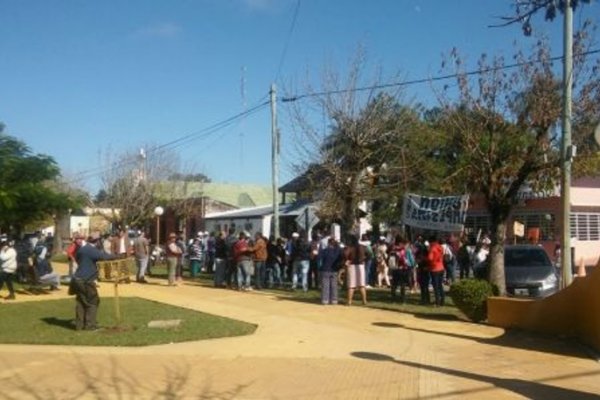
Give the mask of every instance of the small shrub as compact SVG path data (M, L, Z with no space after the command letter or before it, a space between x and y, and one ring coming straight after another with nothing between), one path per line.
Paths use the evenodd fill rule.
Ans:
M484 321L487 317L487 298L494 295L497 291L492 284L484 280L476 279L463 279L453 284L450 289L449 294L457 308L467 316L471 320L475 322Z

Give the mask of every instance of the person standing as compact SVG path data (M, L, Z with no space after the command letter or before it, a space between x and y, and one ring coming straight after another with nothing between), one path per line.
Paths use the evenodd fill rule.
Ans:
M96 264L98 261L115 259L115 256L104 252L97 249L96 244L98 238L89 238L85 244L80 236L75 236L75 242L77 247L76 256L78 267L73 276L70 283L69 294L74 294L76 297L75 330L95 330L98 328L97 323L97 312L100 302L96 284L98 276L98 269Z
M237 278L238 290L251 291L252 289L251 284L253 264L252 258L251 258L253 251L247 240L248 236L245 232L240 232L237 241L234 246L233 250L237 267Z
M9 291L9 295L4 299L9 300L15 300L15 293L13 285L14 276L17 269L17 253L13 246L13 243L4 236L0 241L0 290L2 289L5 282Z
M279 237L276 241L274 236L271 236L267 248L267 277L268 275L267 283L269 288L272 288L275 284L277 288L281 288L283 284L282 275L282 269L285 261L286 255L283 243L283 239Z
M120 229L117 234L113 236L111 243L111 253L118 258L126 258L131 252L129 240L126 230Z
M308 284L308 289L319 289L319 279L318 281L319 273L319 258L320 240L319 233L315 233L312 235L312 239L309 245L310 247L309 261Z
M186 245L183 232L178 230L176 241L176 245L179 247L181 255L178 257L176 267L175 275L177 283L182 283L183 279L184 259L186 258Z
M309 269L310 247L302 237L297 232L292 234L291 254L290 256L292 264L292 290L295 290L298 284L298 278L300 277L302 288L304 292L308 292L308 275Z
M344 262L346 267L347 285L347 305L351 306L355 289L358 288L361 294L363 305L367 305L366 284L366 279L364 266L365 258L366 258L365 253L364 246L359 244L358 239L355 235L350 235L347 245L344 250Z
M445 242L441 244L443 252L443 262L445 270L445 280L449 286L454 282L456 266L457 263L454 249L450 238L447 238Z
M188 249L188 253L190 262L190 277L196 277L201 270L201 266L203 255L202 243L200 234L195 238L194 238Z
M407 241L398 235L395 239L394 245L392 247L390 253L390 259L393 255L396 261L396 268L392 270L391 293L392 301L396 300L396 296L397 288L400 287L400 302L405 303L406 288L410 285L410 270L407 259L407 250L408 245Z
M77 264L75 254L76 256L77 246L75 242L75 234L66 250L66 254L68 259L68 275L71 279L74 273L74 272L77 268Z
M214 280L214 287L225 287L225 274L227 266L227 248L223 232L219 232L215 240L215 252L214 257L215 257Z
M265 286L266 264L268 254L267 251L267 243L261 232L257 232L255 235L255 240L253 249L254 251L254 272L256 289L261 290Z
M320 268L319 275L321 278L321 303L325 305L329 304L333 305L338 304L338 272L342 263L342 251L334 238L330 237L328 240L328 245L319 251L319 262Z
M381 288L384 283L388 287L392 287L389 278L389 249L385 237L380 237L376 250L377 270L377 287ZM392 265L392 268L396 268L397 265ZM394 261L392 259L392 264Z
M103 235L102 240L102 247L105 253L110 254L112 254L112 241L111 234L107 233Z
M419 235L414 245L416 262L417 264L417 280L419 285L420 295L420 305L430 305L430 296L429 289L430 277L429 266L427 258L428 252L428 248L422 236Z
M176 270L183 253L180 247L176 244L177 235L174 233L169 233L166 248L166 253L168 273L168 282L169 286L176 286Z
M470 278L469 277L471 269L472 251L469 247L470 247L465 240L460 246L456 256L459 268L459 275L460 279Z
M237 278L237 266L235 258L234 249L235 244L237 240L234 227L229 227L228 235L225 240L227 256L227 263L225 273L225 283L228 288L232 288L234 283Z
M435 307L444 306L444 300L445 302L443 284L445 269L444 270L443 249L436 236L432 236L429 241L430 242L429 249L427 256L428 265L432 283L435 299Z
M205 236L205 240L206 260L205 265L206 263L206 271L209 273L213 273L215 270L215 261L216 247L215 249L216 241L215 232L210 232L207 237L207 232L204 232Z
M371 288L371 285L375 285L374 272L375 253L373 248L373 244L369 238L369 235L365 233L361 237L360 244L364 246L366 258L365 263L365 268L366 280L367 288Z
M147 283L145 276L148 264L150 252L149 242L145 235L145 231L140 231L138 237L134 240L133 247L137 270L136 277L136 281L139 283Z

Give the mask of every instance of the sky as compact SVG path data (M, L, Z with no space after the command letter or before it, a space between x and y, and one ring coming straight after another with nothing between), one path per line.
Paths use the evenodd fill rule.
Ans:
M270 85L276 83L279 95L293 95L289 91L308 82L318 88L325 65L343 72L360 46L366 53L368 68L382 69L382 80L419 79L440 75L442 58L455 46L467 59L467 68L475 69L479 54L511 56L515 44L527 50L537 39L524 37L518 25L501 28L488 27L499 22L499 16L511 15L512 0L130 0L126 1L40 0L0 0L0 121L6 125L6 132L26 142L34 152L53 156L68 180L78 176L87 178L74 183L94 193L99 190L104 158L145 147L148 151L161 145L179 154L184 170L203 173L216 182L271 184L271 116L268 104L222 128L220 123L267 101ZM277 103L282 138L281 183L293 178L294 138L289 131L288 103ZM562 54L561 17L552 23L534 19L535 33L549 36L554 56ZM412 100L434 105L435 97L429 84L409 86L406 93ZM573 20L576 28L588 17L600 23L600 4L596 0L580 9Z

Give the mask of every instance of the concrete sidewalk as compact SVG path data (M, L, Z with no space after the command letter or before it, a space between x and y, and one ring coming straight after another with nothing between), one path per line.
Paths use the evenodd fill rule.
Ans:
M260 292L245 293L199 286L191 282L178 287L133 284L120 286L120 295L141 297L258 324L255 335L139 348L110 348L0 345L0 398L25 399L29 398L58 399L92 398L101 399L187 398L192 399L403 399L436 398L509 399L513 398L556 399L600 399L600 364L590 358L581 347L561 341L520 333L507 333L497 328L458 321L443 321L420 318L407 314L359 307L325 306L296 301ZM101 284L101 296L112 296L112 284ZM45 299L66 296L66 289L59 292L34 298Z

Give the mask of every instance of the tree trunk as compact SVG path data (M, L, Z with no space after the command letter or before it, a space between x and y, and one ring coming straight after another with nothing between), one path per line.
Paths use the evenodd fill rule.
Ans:
M58 214L54 220L55 226L54 234L53 238L52 255L62 254L63 250L63 238L70 238L70 215L66 214Z
M490 282L498 287L500 296L504 296L506 293L506 287L504 265L504 246L506 238L506 218L497 218L499 219L492 218L492 222L493 224L492 229L494 229L492 237L489 257L490 263L490 270L489 278Z

